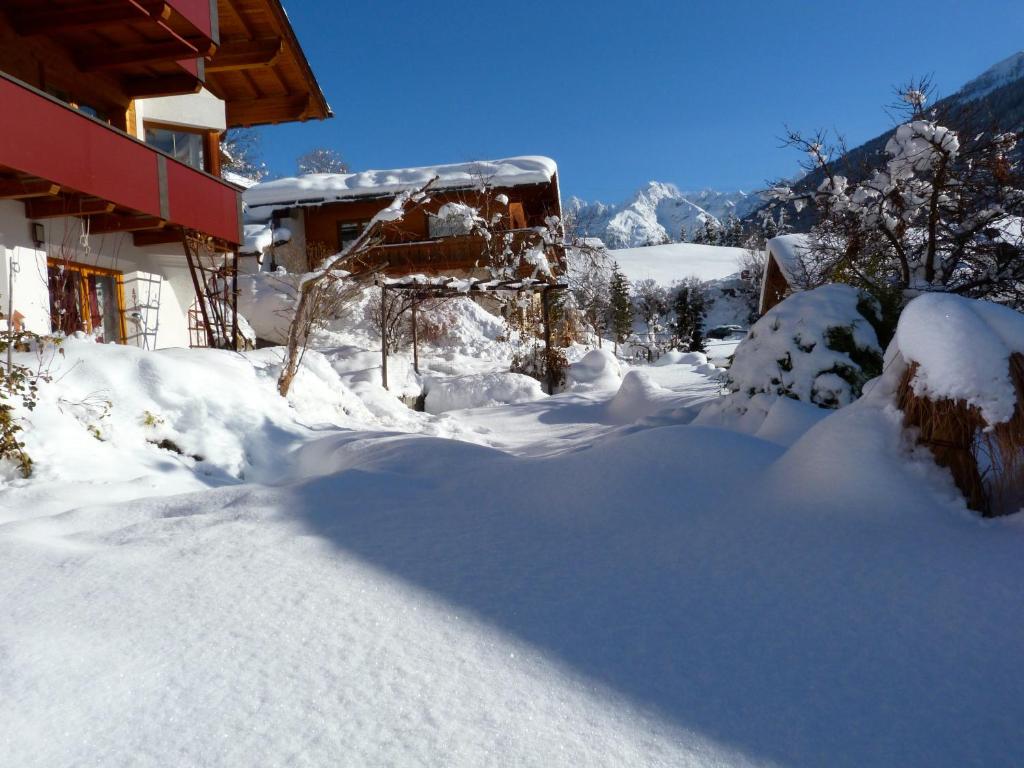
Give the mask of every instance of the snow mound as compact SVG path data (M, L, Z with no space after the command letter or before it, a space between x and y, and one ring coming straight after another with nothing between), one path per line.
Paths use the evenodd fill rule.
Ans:
M658 359L653 365L659 367L670 365L682 364L696 366L708 365L708 356L700 352L683 352L676 350L669 350Z
M623 374L621 365L613 354L603 349L594 349L589 352L580 360L569 365L566 371L566 380L565 389L573 391L585 391L601 389L615 389L619 387Z
M275 447L264 438L272 425L282 434L299 431L286 401L276 395L273 387L245 357L227 351L170 349L149 352L128 346L96 344L88 340L71 338L62 343L63 354L55 358L51 370L55 382L39 387L40 401L25 432L26 449L35 462L35 475L44 479L71 474L74 478L143 475L165 462L184 463L203 472L239 477L252 465L261 463Z
M671 392L650 379L647 375L638 370L630 370L623 378L618 391L608 404L608 415L617 423L632 423L650 415L664 407L664 401L671 396Z
M450 411L540 400L546 396L537 380L526 375L509 372L489 372L491 373L465 375L441 380L428 380L425 408L428 413L438 414Z
M929 293L910 301L901 316L896 330L895 342L904 359L919 365L911 385L915 394L932 399L964 400L980 410L984 419L992 426L1012 419L1017 395L1009 373L1009 358L1012 353L1024 353L1024 315L1002 305L945 294Z
M245 316L258 338L278 344L286 343L291 318L293 314L298 294L297 288L300 276L287 274L282 268L276 272L268 273L242 274L238 276L238 305L240 314Z

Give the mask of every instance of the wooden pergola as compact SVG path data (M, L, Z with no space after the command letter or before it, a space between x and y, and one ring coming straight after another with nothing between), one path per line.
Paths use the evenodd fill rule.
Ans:
M410 303L414 369L419 374L417 315L417 308L420 300L486 295L503 296L521 294L541 294L543 337L546 351L551 348L550 295L568 288L566 283L529 278L483 280L474 278L460 278L441 276L408 275L398 278L379 277L374 282L382 290L381 305L381 335L382 381L384 388L388 389L388 349L386 321L386 291L410 292L419 298ZM546 370L546 391L553 395L555 384L551 371Z

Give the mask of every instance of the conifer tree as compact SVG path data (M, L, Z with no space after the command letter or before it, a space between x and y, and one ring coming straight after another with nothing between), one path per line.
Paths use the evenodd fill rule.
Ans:
M610 284L610 323L617 355L617 345L626 341L632 331L633 309L630 297L630 288L629 281L619 269L618 264L614 264Z
M678 288L673 301L673 311L675 316L672 328L679 347L689 351L695 351L706 352L706 343L703 333L703 323L706 310L706 302L703 287L698 279L692 278L683 282Z

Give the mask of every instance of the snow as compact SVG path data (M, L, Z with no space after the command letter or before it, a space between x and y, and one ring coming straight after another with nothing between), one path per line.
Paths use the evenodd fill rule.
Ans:
M623 375L621 364L610 351L603 349L592 349L582 359L569 365L566 374L566 389L574 391L589 391L597 389L618 389Z
M432 189L475 188L485 184L497 188L502 188L550 182L558 170L555 162L549 158L537 156L522 156L502 159L413 168L385 170L370 170L356 173L334 174L312 174L263 182L247 189L242 197L254 217L260 215L259 208L315 205L342 200L389 195L421 187L436 177Z
M508 372L490 372L481 374L472 374L448 378L435 383L427 380L425 406L427 412L436 414L454 410L492 406L502 404L528 402L546 397L537 379L520 374Z
M740 261L746 252L743 248L703 245L688 243L673 244L611 250L609 255L618 265L627 278L634 282L648 278L667 286L686 277L694 276L705 282L727 278L740 272Z
M911 301L900 317L895 342L904 359L919 365L912 383L914 393L934 399L963 399L979 408L987 424L994 425L1012 419L1017 396L1009 371L1009 357L1013 352L1024 353L1024 315L1001 305L946 294L933 293L923 295Z
M1024 690L1021 519L982 520L968 513L949 476L903 433L887 379L848 407L833 412L786 398L755 395L764 415L750 431L700 424L722 385L698 355L679 355L658 366L628 367L606 350L569 349L576 386L561 394L490 406L517 390L501 322L465 298L435 310L446 321L441 343L423 348L427 401L440 390L471 409L417 414L395 396L419 384L404 350L393 357L394 391L379 386L379 354L364 316L374 297L369 293L319 332L286 402L274 392L281 351L141 350L69 338L27 422L25 437L37 474L0 480L0 762L17 766L318 765L724 766L1015 765L1024 761L1017 706ZM971 310L1008 347L1019 339L1018 320L985 308ZM952 310L923 304L906 328L909 350L934 346L918 327ZM945 376L941 349L921 366ZM272 283L254 282L273 302ZM171 439L183 454L154 444Z
M809 239L806 234L795 233L778 236L769 240L766 245L767 252L774 257L787 282L795 291L801 288L800 279L805 271L803 258L808 248Z

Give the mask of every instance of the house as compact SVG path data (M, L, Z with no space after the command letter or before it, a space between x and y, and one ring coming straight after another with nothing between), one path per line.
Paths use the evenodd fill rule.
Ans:
M242 230L240 189L220 176L219 137L227 128L330 117L331 113L278 0L9 0L0 5L0 305L3 326L17 322L31 332L87 332L102 341L132 344L147 348L233 343L235 335L233 279Z
M802 278L805 274L802 257L808 246L807 234L788 234L769 239L766 245L766 263L759 304L759 314L764 314L792 293L801 290Z
M505 235L498 247L508 245L515 254L525 254L540 245L553 272L561 269L564 259L560 246L542 242L541 230L560 223L561 210L556 163L549 158L532 156L415 168L336 174L313 174L261 183L245 191L248 250L253 257L249 269L255 271L257 258L265 258L264 269L272 262L298 272L314 269L324 257L341 252L362 233L369 221L402 191L415 190L432 181L428 202L409 211L401 220L385 225L380 242L362 261L362 267L378 267L391 276L418 274L487 278L497 240L489 239L471 224L473 215L491 223L489 227ZM525 262L514 266L524 276L536 266Z

